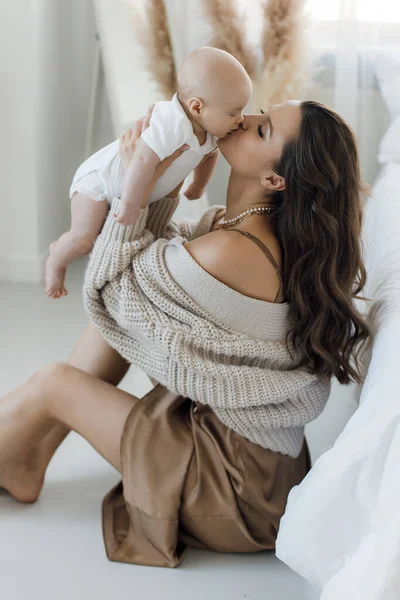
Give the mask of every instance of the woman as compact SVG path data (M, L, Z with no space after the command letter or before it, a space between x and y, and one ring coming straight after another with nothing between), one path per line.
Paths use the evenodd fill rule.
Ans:
M336 113L317 103L292 101L271 107L266 114L245 116L241 129L219 141L219 148L231 167L226 206L209 207L198 223L189 219L178 225L169 221L177 205L177 193L149 207L143 206L137 224L126 229L115 223L116 199L93 251L85 281L85 305L92 322L74 351L69 364L48 365L2 400L0 427L0 485L22 502L33 502L39 495L48 463L70 428L80 434L122 474L122 481L103 500L103 530L108 558L119 561L173 567L181 562L189 545L218 551L251 552L273 548L290 488L300 483L311 467L303 426L321 413L329 396L331 376L335 375L340 383L361 382L355 350L361 342L371 340L371 332L351 302L365 285L366 275L360 252L361 211L360 194L362 190L356 144L350 129ZM142 400L116 388L132 361L158 383ZM132 137L123 136L122 153L129 162L141 125L139 121ZM163 162L157 176L178 156L179 152Z

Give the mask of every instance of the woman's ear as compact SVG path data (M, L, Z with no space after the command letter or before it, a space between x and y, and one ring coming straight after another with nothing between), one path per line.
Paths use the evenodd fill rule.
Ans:
M274 191L280 191L284 190L286 186L286 182L285 178L275 173L264 175L261 180L261 185L266 189Z
M204 105L203 101L199 98L197 97L193 97L189 99L188 104L189 109L191 113L194 116L198 117L201 113L203 111Z

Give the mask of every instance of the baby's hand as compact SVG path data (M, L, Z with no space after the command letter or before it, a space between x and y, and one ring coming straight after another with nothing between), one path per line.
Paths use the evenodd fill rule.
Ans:
M121 202L120 203L119 213L114 215L116 222L124 226L132 225L136 223L140 213L140 207L135 206L131 205L127 205Z
M190 200L194 200L198 199L204 194L205 190L205 188L200 186L196 183L192 182L188 188L184 193L185 196Z

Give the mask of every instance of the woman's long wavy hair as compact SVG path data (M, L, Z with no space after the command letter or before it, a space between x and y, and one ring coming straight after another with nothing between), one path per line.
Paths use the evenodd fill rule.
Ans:
M302 118L298 137L286 143L280 158L273 169L286 180L286 189L276 193L272 199L279 207L276 214L277 232L283 253L283 289L286 301L290 303L289 316L292 326L287 337L303 358L298 366L305 366L309 372L336 377L341 384L349 384L351 379L362 384L356 347L366 341L368 348L372 341L372 332L365 319L355 308L353 298L368 299L357 295L364 287L366 280L366 270L361 257L362 244L361 237L363 198L368 192L361 180L357 145L351 129L339 115L327 107L315 101L302 101L301 106ZM355 368L350 364L353 356Z

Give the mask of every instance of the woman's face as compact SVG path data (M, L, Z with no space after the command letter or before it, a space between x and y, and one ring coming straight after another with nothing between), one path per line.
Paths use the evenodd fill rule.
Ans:
M234 172L248 179L262 179L273 173L272 166L279 160L285 143L296 136L299 130L301 121L301 101L291 100L271 107L264 114L254 115L244 115L244 121L239 129L219 140L218 145L222 153Z

